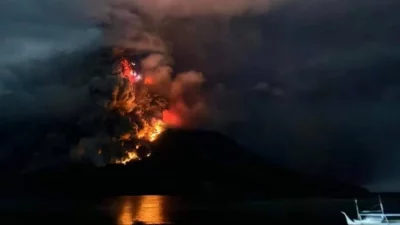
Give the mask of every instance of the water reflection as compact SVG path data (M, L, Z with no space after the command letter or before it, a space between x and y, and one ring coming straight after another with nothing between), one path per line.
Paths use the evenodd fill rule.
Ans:
M168 223L167 219L164 214L164 208L168 197L162 196L136 196L132 197L126 196L128 197L121 197L120 201L121 203L120 209L118 215L118 225L131 225L135 221L139 221L143 222L147 224L155 224Z

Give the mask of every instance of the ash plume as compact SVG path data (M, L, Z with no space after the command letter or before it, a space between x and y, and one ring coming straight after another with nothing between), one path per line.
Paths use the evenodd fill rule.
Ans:
M98 105L90 110L84 121L97 127L89 132L72 151L75 158L88 158L98 164L105 164L109 162L117 162L131 156L138 142L151 141L149 137L158 122L162 120L165 126L176 127L197 127L207 115L206 103L201 90L202 85L205 80L203 74L192 70L179 72L177 75L173 75L171 51L173 47L168 41L168 36L165 32L169 29L160 18L170 18L173 23L183 17L199 17L207 16L226 17L266 9L269 1L233 1L227 8L224 4L205 1L194 1L190 2L178 1L163 2L155 1L103 1L105 8L100 4L98 11L94 10L94 18L100 21L106 45L114 48L113 57L127 57L132 54L146 54L140 62L143 79L142 85L131 85L130 79L123 75L123 71L112 71L118 76L106 75L100 75L92 80L90 87L92 93L91 97ZM122 70L117 63L116 70ZM98 127L99 124L109 124L105 126ZM200 7L207 4L211 7ZM86 128L91 125L82 125Z
M159 0L137 0L136 4L145 11L156 17L182 17L205 16L228 16L239 15L247 13L258 13L265 12L271 4L272 0L230 0L228 1L224 0L220 1L206 0L192 0L194 1L178 0L167 1Z
M50 21L56 15L51 13L53 9L61 15L56 21L61 23L57 28L70 28L70 23L84 29L91 28L89 38L83 35L76 35L76 40L67 35L62 39L74 40L65 45L70 48L76 43L85 41L96 36L96 47L103 44L110 54L108 62L101 62L100 70L92 71L91 68L97 66L92 62L78 62L102 53L95 51L80 51L88 46L77 45L78 49L72 48L56 62L41 63L45 73L39 70L34 74L42 74L40 78L29 76L30 68L23 72L24 79L36 84L20 88L27 91L29 102L15 101L21 103L9 114L31 115L44 116L52 114L64 123L77 122L79 128L72 128L74 135L64 133L52 127L43 129L45 133L56 133L60 136L68 136L68 147L74 159L87 159L101 165L128 157L138 142L148 142L147 128L154 126L161 118L165 123L165 127L196 127L207 114L206 103L200 88L206 79L197 67L180 68L175 76L173 70L176 48L181 40L174 38L183 35L192 24L199 28L197 18L206 21L205 27L209 27L207 17L212 16L225 23L225 19L235 15L265 12L272 1L252 1L236 0L229 3L204 1L171 1L167 4L163 1L85 0L83 1L72 1L63 5L67 13L50 2L46 1L48 13L34 13L41 16L40 21ZM126 78L118 75L118 64L114 58L137 54L142 54L140 63L145 88L133 87ZM193 58L199 57L203 51L197 51L203 37L188 37L191 39L183 45L187 49L179 52L195 52ZM1 89L5 96L15 91L16 92L11 99L26 91ZM170 35L175 28L170 25L184 23L182 31ZM75 65L83 68L66 72L64 68ZM56 42L50 48L64 49L61 44ZM72 62L68 65L59 62L63 60ZM89 26L94 23L101 25L95 28ZM54 52L45 55L54 57ZM184 22L189 17L189 23ZM77 57L80 60L70 60ZM205 32L206 36L213 36Z
M185 94L186 95L200 91L203 80L196 77L202 78L201 74L197 73L185 76L181 74L176 77L180 79L171 79L171 68L162 63L166 57L158 53L150 54L141 62L143 73L134 76L135 71L128 68L129 72L125 71L125 63L130 62L127 58L128 54L135 53L136 49L123 48L123 52L110 50L109 56L114 63L108 72L96 74L89 83L90 103L87 109L87 113L83 115L79 122L83 135L77 146L72 149L71 154L74 159L91 161L97 165L104 165L110 163L125 163L131 160L142 158L135 151L142 145L147 145L156 140L157 136L169 126L175 126L184 127L189 125L190 119L193 119L192 110L197 110L198 106L178 96ZM178 101L186 111L173 111ZM172 116L179 118L179 125L168 120ZM198 81L197 86L192 83ZM189 78L193 79L185 82ZM201 101L196 98L196 102ZM187 86L191 88L189 91Z
M195 72L181 73L174 77L172 73L172 62L169 52L168 46L157 32L151 19L133 9L117 5L110 9L110 15L102 26L105 37L105 44L112 47L108 61L113 62L112 71L98 74L89 83L90 97L95 104L89 107L87 115L83 116L80 125L87 133L80 140L77 146L71 149L71 154L75 160L88 160L98 165L104 165L108 163L125 163L131 160L143 158L137 152L141 145L147 145L156 140L157 136L168 127L192 127L196 118L202 118L206 109L204 101L201 97L201 87L204 79L202 74ZM140 74L135 70L140 66ZM140 60L133 60L136 56Z
M120 14L126 18L137 18L138 14L144 13L153 18L159 19L168 17L171 18L176 18L206 16L234 16L246 14L256 14L265 13L273 5L284 1L286 0L228 0L217 1L207 0L194 0L190 1L182 0L167 0L169 1L161 0L102 0L96 1L90 0L86 0L84 5L86 5L87 9L86 14L88 11L93 15L99 16L104 18L105 14L111 10L111 8L119 7L127 9L135 14Z

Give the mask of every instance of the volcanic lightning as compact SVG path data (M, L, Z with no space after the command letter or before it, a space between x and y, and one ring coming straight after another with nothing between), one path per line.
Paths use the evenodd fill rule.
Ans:
M154 21L145 19L148 17L120 5L113 5L109 10L110 15L99 19L105 22L108 26L100 26L104 33L104 39L105 47L94 54L100 61L88 85L90 102L78 123L80 136L79 141L71 150L72 159L89 161L99 166L110 164L126 164L132 161L147 158L152 155L151 148L163 132L168 128L184 127L189 128L200 122L206 111L205 103L201 95L200 87L204 80L203 74L193 71L189 71L173 75L172 60L169 47L161 34L151 25Z
M162 115L165 110L166 104L166 99L160 99L161 104L157 104L156 97L154 94L148 92L147 85L153 84L151 77L145 77L143 83L141 74L136 67L136 63L132 62L125 58L122 58L119 63L120 67L120 73L118 75L125 79L129 80L132 85L131 91L134 94L137 107L134 111L134 117L138 118L140 126L138 128L136 138L140 141L154 142L158 138L161 133L165 131L167 124L162 119L150 114L160 114ZM141 145L136 145L134 149L126 151L126 155L120 159L116 159L114 163L125 164L133 160L140 160L142 156L138 156L137 151ZM146 153L145 157L150 156L150 153ZM126 139L130 140L131 136Z
M88 159L99 165L105 165L109 163L126 164L134 160L139 160L151 156L150 146L166 129L169 124L163 120L163 115L168 107L169 96L158 93L156 89L151 89L155 83L150 74L144 74L138 68L140 65L140 61L134 61L130 58L133 53L128 49L129 54L125 52L119 55L111 54L114 62L111 73L98 74L92 81L90 85L90 89L91 97L96 104L92 108L79 123L84 130L93 128L88 137L82 138L77 147L72 150L73 156L79 159Z

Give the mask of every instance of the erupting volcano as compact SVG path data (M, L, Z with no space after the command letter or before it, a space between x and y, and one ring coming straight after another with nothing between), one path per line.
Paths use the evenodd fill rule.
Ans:
M144 57L135 57L133 50L115 51L111 53L111 70L104 70L94 77L89 85L90 97L94 103L79 123L84 134L77 147L73 149L72 154L75 159L88 160L98 165L105 165L110 163L125 164L134 160L140 160L151 155L151 144L169 127L180 127L185 126L185 118L192 118L192 114L202 109L204 103L194 104L190 107L183 104L183 95L192 96L190 90L195 90L194 83L203 82L201 74L191 72L177 75L176 79L171 78L170 66L163 64L164 55L151 53ZM189 78L187 82L185 77Z
M123 79L129 80L129 90L134 98L134 105L132 111L120 111L120 113L126 115L130 121L139 121L131 126L136 128L134 133L127 133L119 139L120 143L122 146L127 142L152 142L156 140L161 133L165 130L167 125L159 115L166 110L166 99L159 99L159 101L155 101L158 96L153 93L148 92L146 80L151 80L151 78L147 77L143 80L142 75L138 70L135 62L130 62L127 58L123 58L118 61L119 67L119 71L117 71L116 75ZM138 150L141 146L140 144L136 144L134 148L128 149L125 151L125 155L121 159L117 159L113 162L121 164L125 164L133 160L139 160L145 157L149 157L151 153L147 153L143 155L138 154Z
M163 115L163 112L166 111L166 99L161 98L156 102L157 95L148 91L147 86L153 84L152 82L147 82L152 80L151 77L145 77L143 81L142 74L137 70L136 63L132 62L125 58L122 58L119 62L119 72L118 69L116 75L121 77L123 79L127 79L131 85L131 90L133 93L134 99L136 106L133 110L135 115L141 120L142 125L137 131L137 137L141 140L148 141L152 142L156 140L159 135L164 131L167 125L159 115Z

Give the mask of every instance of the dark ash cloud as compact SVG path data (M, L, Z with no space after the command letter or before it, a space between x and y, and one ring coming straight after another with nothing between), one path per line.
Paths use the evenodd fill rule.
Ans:
M226 125L225 129L227 133L266 156L274 162L312 173L332 174L353 182L364 183L379 182L380 176L396 177L394 163L389 166L384 162L396 155L394 150L399 144L395 134L400 121L394 116L399 112L396 103L400 96L397 88L400 82L398 76L400 53L395 43L400 34L395 28L400 25L400 16L393 10L400 5L395 1L376 2L372 1L306 1L298 2L290 1L285 4L272 10L266 15L258 17L247 17L235 19L230 23L230 35L239 34L230 38L239 40L237 45L222 45L211 50L204 55L211 55L223 48L229 57L219 57L218 64L233 65L229 71L213 78L225 84L225 92L218 92L220 99L215 106L226 105L226 110L219 109L220 120L217 126ZM272 91L263 94L258 91L250 91L255 87L260 88L265 82L264 89L276 87L284 95L274 95ZM246 42L239 38L241 34L254 33L260 42L247 41L248 48L244 48ZM215 68L211 61L204 67Z
M197 13L195 17L188 16L190 5L182 12L165 11L162 20L141 18L148 30L165 40L175 62L174 68L177 72L189 70L202 71L207 82L214 120L208 126L221 130L267 158L272 162L312 173L330 174L358 183L376 183L383 174L388 176L387 180L397 178L395 163L384 163L397 156L396 149L399 145L396 135L399 123L397 103L400 97L398 76L400 51L398 47L400 17L396 10L400 4L397 0L379 1L342 0L306 1L287 0L272 5L268 4L263 14L248 14L241 7L229 9L228 13ZM125 1L113 1L103 0L94 5L89 1L65 3L58 1L43 1L3 2L0 9L4 30L0 35L3 50L0 54L0 104L10 104L10 108L0 113L1 118L23 118L30 114L33 119L54 114L65 120L81 110L84 104L74 104L78 107L64 107L75 101L85 88L85 70L72 70L70 77L63 71L68 63L60 67L59 61L52 64L51 69L34 64L31 59L48 58L60 50L80 49L94 40L101 42L98 29L91 29L93 20L87 19L88 15L103 19L109 16L109 3L130 4ZM66 54L61 62L79 63L79 56ZM152 1L146 1L144 11L149 13L159 10L151 8ZM5 141L4 148L9 152L16 147ZM158 41L143 34L151 41L136 46L149 47L148 43ZM30 125L25 134L34 133L35 125ZM122 10L124 16L133 16L128 10ZM29 73L29 68L33 68L35 72ZM47 132L51 128L40 128ZM135 31L144 25L140 23ZM47 101L51 97L55 101Z
M73 82L79 77L85 77L84 72L76 67L82 56L102 42L101 31L93 26L93 21L87 20L81 10L80 6L83 2L75 1L51 1L47 0L31 1L13 1L5 0L0 3L0 46L1 50L0 55L0 104L2 109L0 113L1 152L0 157L3 166L8 167L8 172L18 168L36 152L40 150L41 143L47 133L55 132L69 129L66 125L81 111L87 98L85 83Z

